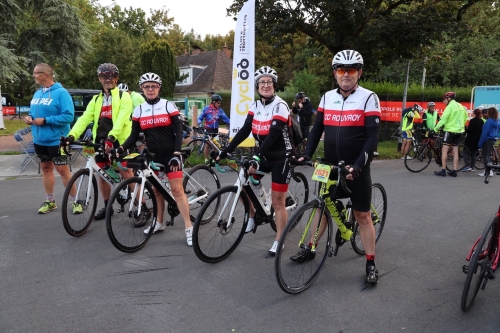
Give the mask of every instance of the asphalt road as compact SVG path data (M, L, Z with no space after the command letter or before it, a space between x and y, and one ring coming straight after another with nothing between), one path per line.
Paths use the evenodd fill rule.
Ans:
M460 311L460 302L465 276L462 270L468 250L498 208L500 176L494 177L488 186L475 174L460 174L458 178L434 176L435 164L422 173L414 174L407 171L400 160L374 162L372 166L372 180L383 184L388 194L388 212L386 226L377 247L376 263L380 274L379 284L374 288L364 287L364 258L355 254L348 243L341 248L337 257L329 258L318 280L304 293L294 296L283 293L275 281L273 258L266 254L274 238L270 226L259 228L256 234L248 234L230 257L218 264L204 264L186 244L182 223L178 217L175 225L154 236L142 250L133 254L123 254L112 246L106 233L104 222L95 221L87 233L79 238L70 237L63 229L59 209L45 215L36 213L45 196L40 177L0 181L0 326L0 332L479 332L497 332L500 325L500 283L490 280L485 291L481 291L472 309L467 314ZM234 183L236 173L221 175L224 184ZM61 182L57 179L56 199L59 204L63 193ZM310 176L312 169L301 167Z

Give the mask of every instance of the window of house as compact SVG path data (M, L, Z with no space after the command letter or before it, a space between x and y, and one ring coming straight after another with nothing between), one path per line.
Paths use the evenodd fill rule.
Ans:
M177 85L184 85L191 84L192 82L192 77L191 68L186 68L184 69L179 69L179 70L181 77L185 75L187 75L187 77L185 77L183 81L179 82L176 82Z

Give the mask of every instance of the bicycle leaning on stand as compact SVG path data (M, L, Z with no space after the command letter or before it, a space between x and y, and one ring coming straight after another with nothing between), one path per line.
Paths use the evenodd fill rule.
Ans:
M339 247L350 241L353 249L358 255L364 255L365 253L361 240L358 222L354 218L351 203L348 199L346 207L339 199L339 185L348 196L351 192L346 185L346 176L348 172L342 160L337 167L319 158L312 179L321 182L319 196L300 207L289 219L278 244L275 260L275 275L280 288L287 293L296 294L305 290L315 281L324 265L327 257L336 256L338 252ZM387 198L385 190L381 184L372 183L371 217L375 228L376 242L379 240L385 225L387 210ZM332 217L338 227L335 237L335 249L332 245L333 228ZM337 172L337 180L330 180L330 172ZM306 257L296 255L304 250L310 251Z
M242 239L247 226L251 201L255 209L253 233L255 233L258 226L269 223L275 232L276 226L274 219L274 210L271 204L271 190L267 191L261 181L256 181L248 174L249 162L249 157L243 156L235 162L239 168L237 182L232 186L226 186L213 193L201 208L193 225L193 246L195 253L199 259L207 263L214 263L224 260L234 251ZM295 172L293 165L290 169L291 177L285 202L287 212L293 211L308 200L309 187L307 179L301 172ZM226 172L217 165L217 169L221 172ZM257 171L256 175L264 175L265 173Z
M495 272L498 266L500 255L499 251L500 247L500 205L497 212L488 222L481 236L475 242L469 251L466 260L469 261L469 265L464 265L462 268L463 273L467 274L461 300L461 307L462 311L466 312L471 308L479 290L484 290L488 281L495 279ZM489 163L485 168L485 183L489 184L490 170L500 171L500 166Z
M180 214L175 200L170 190L168 179L163 171L166 166L152 161L154 155L145 147L141 152L128 155L123 159L127 161L127 166L136 169L137 176L122 181L112 192L106 209L106 227L108 235L113 245L122 252L131 253L138 251L147 243L154 232L154 227L157 220L157 206L156 197L153 191L153 186L168 203L167 210L171 218L165 225L170 226L174 224L174 218ZM190 218L193 222L199 210L210 195L220 187L219 179L213 170L205 165L199 165L186 172L183 167L183 186L190 208ZM182 158L189 156L191 148L181 148ZM115 204L120 207L114 215L110 214ZM123 197L123 193L127 193L127 197ZM144 231L149 228L149 233Z

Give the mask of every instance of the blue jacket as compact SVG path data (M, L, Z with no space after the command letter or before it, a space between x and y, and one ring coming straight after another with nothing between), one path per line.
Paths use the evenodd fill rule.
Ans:
M219 107L220 108L215 108L212 103L206 107L203 110L201 114L198 118L198 125L202 123L203 119L205 119L205 128L210 129L217 129L219 126L218 122L220 117L225 123L230 124L230 120L226 115L224 111Z
M74 117L74 106L72 98L66 89L64 89L60 83L55 83L45 91L43 87L36 91L30 103L30 109L29 114L33 119L38 118L45 118L46 123L41 126L36 126L32 125L32 130L34 143L45 146L55 146L59 145L59 140L61 136L66 136L70 130L70 125Z
M497 120L490 118L489 117L485 123L484 123L480 140L479 141L478 147L481 149L486 140L496 140L497 138L498 125Z

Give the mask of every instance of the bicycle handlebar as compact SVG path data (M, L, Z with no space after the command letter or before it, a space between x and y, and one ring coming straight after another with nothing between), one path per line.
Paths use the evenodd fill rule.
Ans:
M338 182L341 186L344 191L349 196L352 192L347 186L346 180L346 176L350 173L346 166L344 161L340 161L337 166L333 165L334 164L329 163L322 159L320 159L319 162L306 161L305 164L306 165L314 167L318 164L325 164L331 166L331 168L338 171Z

